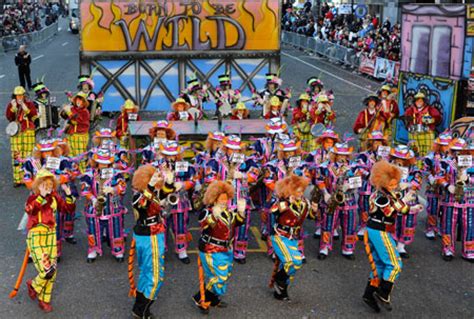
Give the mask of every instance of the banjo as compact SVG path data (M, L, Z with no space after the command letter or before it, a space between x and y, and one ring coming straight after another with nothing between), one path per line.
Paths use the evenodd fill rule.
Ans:
M19 109L17 109L15 116L15 121L10 122L7 126L6 129L6 134L11 137L12 137L18 134L20 126L19 127L18 118ZM17 106L16 100L15 102L15 106Z

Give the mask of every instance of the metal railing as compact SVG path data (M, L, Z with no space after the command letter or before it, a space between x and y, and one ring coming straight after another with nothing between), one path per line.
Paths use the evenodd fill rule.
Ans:
M335 63L340 63L355 69L359 72L375 78L388 81L393 83L397 83L397 80L400 63L377 57L368 57L365 53L357 52L353 48L346 47L327 41L292 32L282 31L281 42L303 50L312 52L322 56ZM378 64L388 65L392 67L389 72L382 72L385 68L377 68Z
M300 49L307 50L325 57L332 61L341 63L358 69L360 62L359 56L355 50L350 48L326 41L291 32L282 31L282 42L293 46Z
M23 34L8 36L0 38L0 52L6 52L18 49L20 45L24 45L31 46L41 43L58 33L58 22L54 22L54 23L46 27L41 30Z

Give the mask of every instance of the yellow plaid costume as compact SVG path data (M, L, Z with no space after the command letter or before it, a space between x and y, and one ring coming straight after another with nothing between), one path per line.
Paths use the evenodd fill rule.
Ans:
M433 131L429 131L427 132L417 132L409 133L409 140L415 142L415 147L419 158L424 157L431 151L435 135Z
M68 136L68 140L71 151L71 156L74 157L84 153L87 152L87 149L89 141L89 135L88 133L78 134L80 133L75 133ZM87 158L80 161L79 165L80 171L83 172L85 171L87 163Z
M57 254L56 237L56 231L42 224L37 225L39 226L34 227L29 230L26 242L38 274L32 281L32 287L36 292L39 300L48 303L51 301L51 295L56 276L56 271L50 279L46 279L46 268L56 263Z
M31 155L33 151L35 143L35 130L30 129L20 132L16 135L10 138L11 150L12 165L13 171L13 179L14 183L21 183L23 179L23 172L19 163L16 163L15 156L16 158L18 154L21 159L24 159Z
M300 130L298 126L299 125L294 125L294 133L297 138L301 141L301 146L302 150L306 152L310 152L316 149L316 140L310 132L305 133Z

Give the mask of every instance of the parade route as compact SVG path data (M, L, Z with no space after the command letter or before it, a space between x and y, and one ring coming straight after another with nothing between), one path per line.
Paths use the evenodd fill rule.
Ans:
M246 264L234 264L234 272L224 299L230 306L225 309L214 309L208 318L397 318L474 318L474 264L463 261L458 253L451 263L441 259L441 238L430 241L424 237L426 215L423 211L418 217L418 224L414 243L409 246L410 258L403 260L403 271L393 291L394 311L377 315L370 312L361 299L370 269L362 242L357 241L354 262L343 258L340 253L340 241L335 241L334 249L325 261L318 260L319 240L313 238L314 222L310 220L305 221L305 249L307 262L296 275L296 284L290 287L291 302L283 302L273 299L273 290L268 287L273 263L266 253L266 244L259 238L260 212L252 212L251 237ZM0 276L0 318L88 318L129 318L133 300L128 295L129 286L126 263L117 263L108 250L92 264L86 263L87 243L84 217L79 213L83 210L84 198L78 198L76 229L77 245L63 244L63 256L59 265L53 296L54 313L43 314L29 298L24 280L16 299L7 298L17 277L25 251L25 235L17 230L28 194L26 187L13 188L12 183L9 139L5 135L6 120L3 115L0 119L0 195L1 215ZM352 73L311 56L287 46L283 46L281 58L283 86L292 88L294 101L306 87L306 80L312 76L318 76L328 89L333 89L337 116L336 129L340 134L351 132L354 121L362 106L362 98L379 88L380 83ZM165 261L165 281L153 309L158 318L205 318L192 303L191 296L198 290L198 275L196 242L199 237L197 215L191 214L190 225L194 240L189 251L191 262L188 266L177 259L172 246L168 248ZM79 72L79 37L67 32L67 20L61 19L59 33L49 41L29 50L33 57L32 79L45 77L45 81L61 105L66 101L65 90L75 91ZM3 109L10 99L11 91L18 83L17 71L13 61L14 52L0 57L0 104ZM130 244L131 230L134 224L133 213L130 205L132 193L129 185L124 201L128 210L125 220L125 227L129 233L126 243L127 251ZM155 121L164 117L163 113L145 112L142 117L147 121ZM29 264L24 278L29 278L35 274L33 264ZM104 119L102 125L109 125L110 119Z

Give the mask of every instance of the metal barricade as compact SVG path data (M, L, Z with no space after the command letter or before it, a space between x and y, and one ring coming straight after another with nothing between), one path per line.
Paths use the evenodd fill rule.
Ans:
M18 49L20 45L24 45L31 46L41 43L53 36L58 32L58 21L38 31L24 34L9 36L4 37L0 38L0 50L5 52L14 50Z

